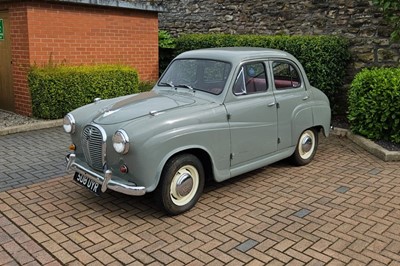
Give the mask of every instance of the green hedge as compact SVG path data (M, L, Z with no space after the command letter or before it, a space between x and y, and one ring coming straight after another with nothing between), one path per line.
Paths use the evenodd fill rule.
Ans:
M73 66L41 67L32 67L28 75L28 81L32 99L32 109L34 117L46 119L53 119L62 118L65 114L74 109L83 105L93 102L94 98L99 97L105 99L138 92L138 76L137 71L130 67L118 65L100 65L96 66Z
M217 34L189 34L178 37L176 41L176 50L177 54L186 51L195 49L215 47L229 47L242 46L272 48L287 51L296 57L302 64L312 85L324 91L330 99L332 107L335 109L340 108L334 104L337 97L339 90L343 85L343 81L350 58L350 54L348 48L349 45L347 40L343 38L335 36L289 36L281 35L277 36L257 35L239 35Z
M380 69L365 69L357 74L351 85L348 98L349 108L349 113L348 117L351 125L352 132L362 135L373 140L386 140L400 144L400 68L382 68Z
M164 30L159 30L158 36L159 54L159 73L160 77L161 75L172 60L174 57L175 42L176 38L172 37L170 33Z

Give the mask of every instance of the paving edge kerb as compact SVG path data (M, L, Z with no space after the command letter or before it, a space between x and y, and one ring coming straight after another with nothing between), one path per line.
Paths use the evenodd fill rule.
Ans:
M355 143L369 152L382 160L387 162L392 161L400 161L400 151L389 151L378 145L372 141L361 136L353 134L349 130L340 128L334 128L331 134L341 137L346 137ZM24 132L55 127L62 126L63 122L63 119L57 119L59 120L42 121L23 125L8 127L0 130L0 136L11 134Z
M358 135L353 134L352 132L346 129L339 128L335 128L332 132L332 134L337 136L346 137L356 144L375 156L386 162L393 161L400 161L400 152L398 151L389 151L379 145L368 139Z
M7 127L3 129L0 129L0 136L8 135L11 134L24 132L49 128L61 126L63 125L63 119L58 119L58 120L38 121L40 122L31 123L22 125Z

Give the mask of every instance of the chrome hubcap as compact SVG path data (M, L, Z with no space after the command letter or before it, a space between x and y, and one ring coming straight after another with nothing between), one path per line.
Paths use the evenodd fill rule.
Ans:
M306 160L310 158L314 152L315 146L315 136L312 130L307 130L301 135L300 140L298 146L299 154L302 159Z
M176 191L179 197L184 197L188 195L192 190L193 186L193 179L191 175L187 173L184 173L179 177L177 182L176 185Z
M306 136L305 139L304 137L301 143L302 147L302 151L305 153L309 152L311 149L313 144L312 142L312 138L310 136Z
M199 175L197 170L194 166L190 165L185 165L178 170L172 180L170 187L170 193L171 199L173 203L179 206L183 206L191 201L195 196L198 189L199 183Z

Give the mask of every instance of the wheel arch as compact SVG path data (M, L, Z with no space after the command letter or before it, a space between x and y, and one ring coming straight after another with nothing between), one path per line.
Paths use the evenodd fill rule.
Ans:
M155 188L159 186L162 174L163 170L164 171L168 161L175 157L179 155L186 154L191 154L195 156L199 159L202 164L204 170L206 181L210 179L215 179L214 177L213 164L212 159L210 155L205 149L198 147L189 147L184 149L172 152L166 156L161 165L158 177L157 184Z
M315 129L315 130L318 135L321 131L323 133L326 138L326 134L323 126L321 125L316 125L310 128Z

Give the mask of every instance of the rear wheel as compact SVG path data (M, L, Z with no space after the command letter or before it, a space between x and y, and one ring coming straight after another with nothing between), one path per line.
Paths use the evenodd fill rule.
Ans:
M166 212L172 215L176 215L189 210L195 205L202 193L204 186L204 170L202 164L198 158L191 154L181 154L170 159L165 166L163 171L158 189L156 193L157 201Z
M296 150L292 156L292 160L295 165L302 166L307 164L310 163L315 155L318 145L318 135L315 129L308 129L304 131L303 131L299 138L298 142L296 146Z

